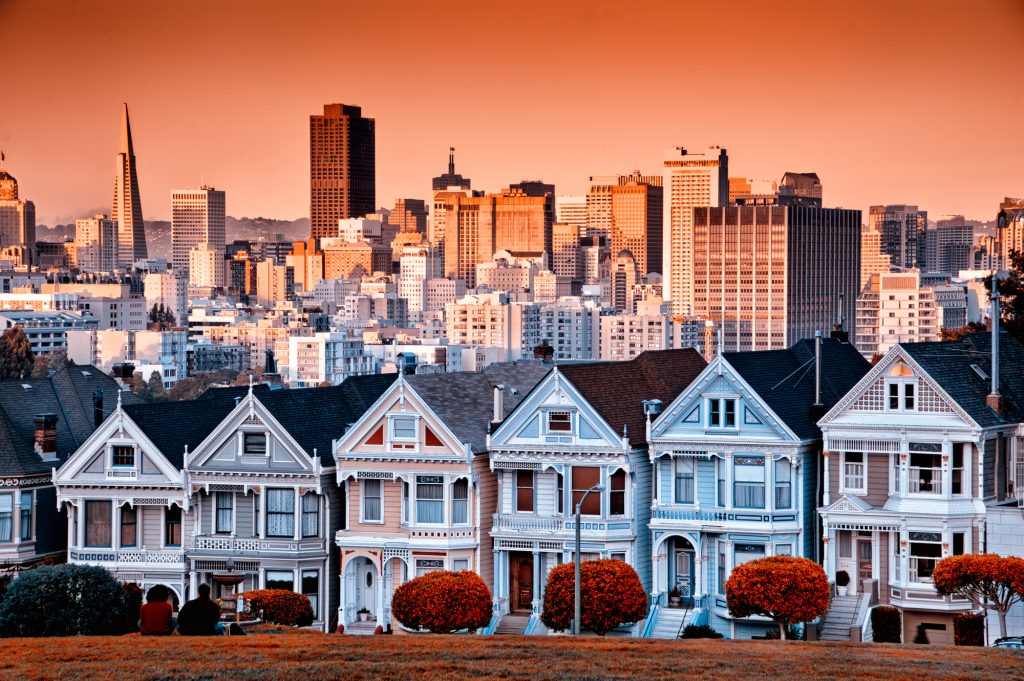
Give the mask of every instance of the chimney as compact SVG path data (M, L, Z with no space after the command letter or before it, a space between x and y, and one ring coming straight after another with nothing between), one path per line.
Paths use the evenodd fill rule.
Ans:
M496 424L500 423L503 419L504 410L503 399L503 392L505 387L502 383L498 385L494 386L493 399L493 413L492 422Z
M990 314L991 320L991 392L986 398L986 404L997 414L1002 414L1002 399L1000 394L999 377L999 352L1000 310L999 293L997 283L999 278L994 274L992 281L991 308Z
M815 401L814 406L818 407L822 406L821 393L822 369L821 351L822 347L822 332L819 330L815 332Z
M35 428L34 432L35 450L43 461L57 461L57 415L52 413L39 414L34 417L34 422Z

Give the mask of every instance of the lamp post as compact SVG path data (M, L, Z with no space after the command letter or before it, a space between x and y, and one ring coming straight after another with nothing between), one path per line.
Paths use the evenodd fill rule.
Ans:
M588 494L592 492L603 492L604 486L600 482L586 491L575 506L575 545L574 568L574 605L573 636L579 636L581 627L581 555L580 551L581 543L581 507Z

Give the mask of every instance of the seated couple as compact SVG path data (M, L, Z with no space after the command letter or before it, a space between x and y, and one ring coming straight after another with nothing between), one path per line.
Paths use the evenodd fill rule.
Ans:
M171 635L176 629L180 635L193 636L224 635L225 625L220 621L221 607L210 598L210 586L202 583L198 588L197 598L187 602L181 609L176 620L173 616L173 607L168 600L170 591L162 585L153 586L146 594L146 603L141 607L139 625L141 635ZM231 623L231 634L245 634L237 624Z

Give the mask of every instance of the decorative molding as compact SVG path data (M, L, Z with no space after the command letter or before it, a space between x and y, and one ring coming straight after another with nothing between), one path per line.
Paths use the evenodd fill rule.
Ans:
M51 476L46 476L27 478L4 478L0 479L0 487L23 487L43 485L47 485L53 482Z

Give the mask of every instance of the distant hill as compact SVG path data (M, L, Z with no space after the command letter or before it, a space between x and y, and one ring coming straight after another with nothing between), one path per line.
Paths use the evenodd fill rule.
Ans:
M275 240L296 241L308 237L309 221L306 217L291 221L260 217L251 218L247 217L236 218L229 215L226 219L226 242L230 243L235 240ZM151 258L171 259L171 223L167 221L146 220L146 230L148 251ZM37 225L37 237L38 241L56 242L74 239L75 233L74 223L51 226Z

